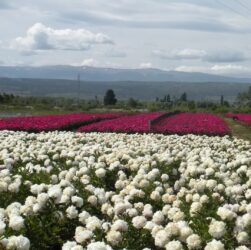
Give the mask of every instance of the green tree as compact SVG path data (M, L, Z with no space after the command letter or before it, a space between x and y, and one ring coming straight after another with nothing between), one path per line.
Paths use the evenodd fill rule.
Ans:
M239 93L238 97L237 95L237 100L240 104L241 105L243 106L247 106L251 107L251 86L250 86L248 91L247 92Z
M111 89L107 90L107 91L104 97L104 105L115 105L117 103L117 99L116 98L113 90Z
M138 101L132 98L130 98L127 103L128 106L132 108L136 108L138 105Z
M181 95L180 100L180 101L185 102L187 102L187 94L185 92Z
M166 97L166 102L170 103L171 101L171 99L169 93Z
M224 106L224 97L225 96L221 95L220 104L222 106Z

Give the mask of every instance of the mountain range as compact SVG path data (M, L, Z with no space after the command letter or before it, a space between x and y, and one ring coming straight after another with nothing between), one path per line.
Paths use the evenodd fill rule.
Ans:
M251 78L241 78L208 74L204 73L194 72L166 71L163 70L150 68L146 69L123 69L107 68L85 67L62 65L54 66L40 66L36 67L26 66L0 66L0 77L15 78L25 78L48 79L60 79L73 80L77 79L77 76L80 75L81 80L86 81L153 81L160 82L162 81L185 82L247 82L251 83Z
M145 100L153 100L157 97L161 98L165 95L169 94L173 97L178 97L184 92L188 93L188 99L201 100L214 100L219 101L221 95L224 95L225 99L230 101L234 101L236 96L241 92L247 91L251 84L251 79L247 78L241 78L200 73L192 73L172 71L165 71L157 69L116 69L87 67L65 66L43 66L37 67L21 66L17 67L5 66L0 66L0 92L12 93L17 95L30 96L62 96L75 98L77 97L86 98L103 97L107 89L114 89L116 96L120 99L124 99L133 98ZM80 81L77 80L79 75Z

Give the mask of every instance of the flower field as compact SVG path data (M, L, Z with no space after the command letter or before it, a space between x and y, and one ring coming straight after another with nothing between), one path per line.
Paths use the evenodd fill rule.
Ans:
M248 125L251 125L251 114L240 114L228 113L224 116L231 118L234 118L241 122L242 122Z
M80 133L58 131L43 133L0 131L0 249L27 250L59 249L68 250L114 250L124 249L147 250L151 249L182 250L192 249L219 250L251 250L251 146L249 142L227 136L206 136L190 135L180 136L176 135L146 134Z
M83 113L77 114L55 115L42 116L20 117L8 118L0 119L0 130L8 130L19 131L36 132L60 130L76 130L79 132L100 132L133 133L153 133L176 134L188 134L223 135L230 134L230 130L224 120L216 115L207 113L181 113L148 112L131 115L120 113Z
M134 115L120 117L116 119L103 121L83 126L78 129L79 132L116 132L135 133L148 133L150 129L149 127L149 123L151 120L156 118L163 114L164 113L158 112L154 112L150 113L142 113Z
M114 118L121 116L123 114L117 113L81 113L79 114L70 114L58 115L38 116L22 117L6 118L0 120L0 130L28 131L37 132L45 131L60 130L69 128L73 127L77 125L86 124L97 121Z
M217 135L225 135L230 134L230 130L224 120L216 115L207 113L180 113L175 115L165 118L161 120L152 127L152 131L157 132L171 134L196 134Z

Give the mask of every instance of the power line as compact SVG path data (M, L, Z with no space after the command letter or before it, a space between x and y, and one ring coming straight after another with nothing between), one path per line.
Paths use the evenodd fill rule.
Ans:
M245 15L242 15L244 14L236 10L230 6L224 3L219 0L214 0L222 6L230 10L238 15L242 17L250 20L250 18Z
M245 10L251 11L251 8L249 7L245 4L239 0L236 0L236 2L240 4Z

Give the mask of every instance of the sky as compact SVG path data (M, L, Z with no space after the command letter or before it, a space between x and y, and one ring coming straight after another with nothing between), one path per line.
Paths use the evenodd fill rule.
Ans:
M116 68L157 68L165 70L171 70L191 72L203 72L222 75L251 76L251 0L245 0L97 0L0 0L0 65L27 65L31 66L50 65L68 65Z

